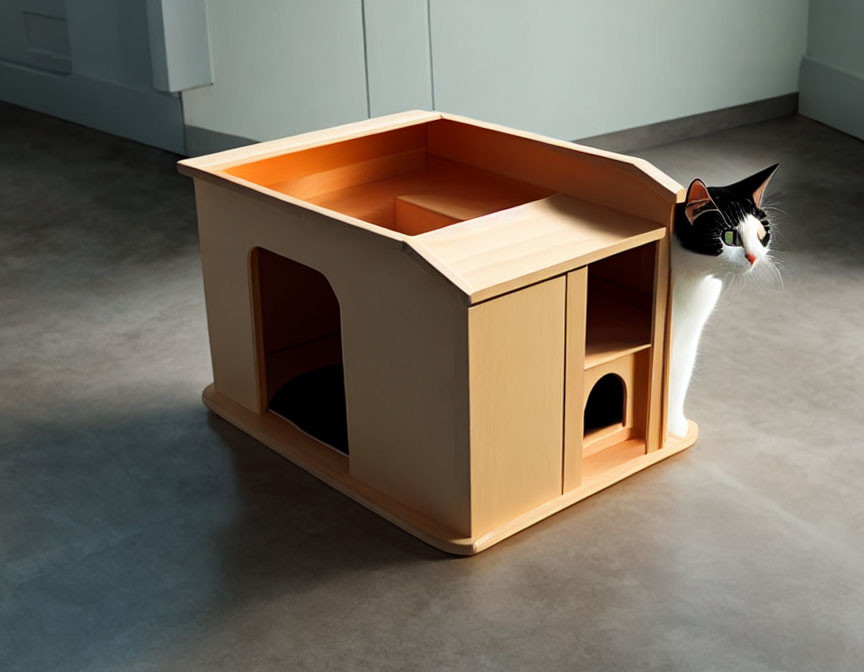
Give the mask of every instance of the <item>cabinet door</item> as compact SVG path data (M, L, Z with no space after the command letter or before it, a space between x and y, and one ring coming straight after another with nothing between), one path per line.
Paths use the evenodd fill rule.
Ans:
M469 308L469 376L470 404L472 536L480 535L560 496L562 485L562 454L565 317L565 277L557 277Z

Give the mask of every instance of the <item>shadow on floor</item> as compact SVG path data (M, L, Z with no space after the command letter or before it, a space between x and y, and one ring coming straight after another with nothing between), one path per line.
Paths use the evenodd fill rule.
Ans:
M230 453L238 503L238 520L220 533L226 577L243 577L252 566L272 565L273 574L284 574L281 589L306 590L335 573L366 571L386 565L418 561L444 560L452 557L425 544L336 491L210 412L206 423Z

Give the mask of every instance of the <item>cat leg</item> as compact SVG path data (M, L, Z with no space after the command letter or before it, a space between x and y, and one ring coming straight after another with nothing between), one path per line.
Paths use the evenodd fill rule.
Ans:
M673 336L669 376L667 431L672 434L681 437L686 436L688 425L684 412L684 402L691 377L696 355L696 349L689 334L685 333L683 329L673 329Z
M673 291L672 333L667 420L667 432L682 437L686 436L688 425L684 410L684 404L696 361L699 341L704 327L718 300L722 287L722 281L714 277L710 276L692 280L678 279Z

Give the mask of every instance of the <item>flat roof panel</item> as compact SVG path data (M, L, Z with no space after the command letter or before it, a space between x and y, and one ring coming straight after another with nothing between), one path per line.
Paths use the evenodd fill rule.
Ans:
M407 241L415 251L462 289L473 303L558 275L611 255L663 238L666 234L666 226L563 194L553 196L417 236Z

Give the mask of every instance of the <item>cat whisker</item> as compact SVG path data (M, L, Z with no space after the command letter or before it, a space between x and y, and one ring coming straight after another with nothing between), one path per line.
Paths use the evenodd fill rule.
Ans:
M764 289L768 290L775 289L781 292L784 288L782 275L774 259L766 255L754 269L753 276L757 283Z
M780 271L780 266L777 261L769 257L770 258L766 258L766 269L768 269L770 277L772 277L776 282L780 291L785 290L782 273Z

